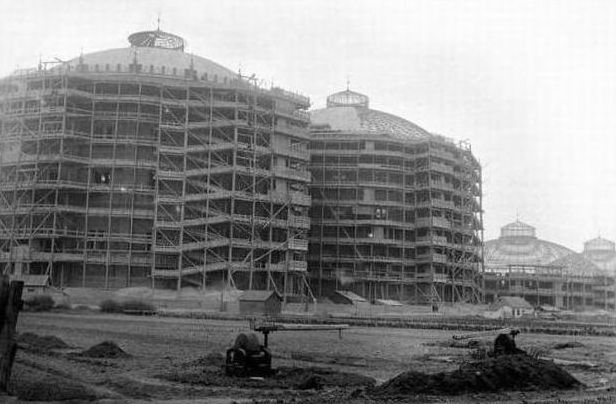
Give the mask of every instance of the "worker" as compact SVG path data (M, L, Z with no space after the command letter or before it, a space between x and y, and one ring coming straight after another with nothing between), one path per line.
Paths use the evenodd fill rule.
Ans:
M526 352L517 348L515 341L515 336L520 333L518 329L511 329L509 333L506 334L504 333L497 336L494 343L494 356L497 357L503 355L525 354Z

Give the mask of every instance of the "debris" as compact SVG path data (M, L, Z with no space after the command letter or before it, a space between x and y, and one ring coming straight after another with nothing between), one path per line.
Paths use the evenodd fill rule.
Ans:
M93 346L87 350L83 351L80 355L81 356L93 358L126 358L131 357L114 342L112 341L105 341L101 343Z
M475 338L490 336L498 334L508 334L513 330L510 328L503 328L499 329L490 330L461 334L455 334L451 337L456 340Z
M594 363L586 361L578 361L547 357L540 357L540 359L551 361L558 365L567 366L575 366L588 369L589 368L597 367L598 365Z

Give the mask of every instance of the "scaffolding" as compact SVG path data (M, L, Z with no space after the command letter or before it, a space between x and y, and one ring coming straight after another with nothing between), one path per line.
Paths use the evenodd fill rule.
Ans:
M131 286L173 287L223 285L247 289L274 289L287 298L311 295L306 279L310 197L308 191L308 98L276 88L263 89L239 77L231 80L205 74L200 76L190 68L184 72L144 71L135 56L132 64L102 71L81 61L73 68L67 64L15 74L0 81L0 262L4 273L47 274L58 287L76 286L112 289Z
M309 262L312 287L319 296L326 296L334 290L348 289L369 299L394 299L423 304L449 302L481 302L481 237L482 223L481 200L481 170L468 145L455 143L439 136L414 139L403 139L363 132L350 133L325 126L314 126L312 130L310 169L313 175Z
M513 295L522 297L534 306L547 305L568 310L592 310L596 309L609 310L615 310L616 296L615 297L616 286L613 276L594 274L575 273L567 270L562 266L556 265L532 265L510 264L500 268L492 267L485 274L485 292L487 301L494 301L498 296L507 295Z

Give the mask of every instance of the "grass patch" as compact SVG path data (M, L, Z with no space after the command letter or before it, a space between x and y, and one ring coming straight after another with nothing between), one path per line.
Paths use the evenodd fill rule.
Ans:
M153 305L149 303L145 302L141 300L127 300L129 301L125 301L122 305L123 309L123 311L156 311L156 307Z
M101 312L110 313L136 312L155 312L157 307L147 302L140 300L135 299L122 302L120 302L110 299L101 302L100 307Z

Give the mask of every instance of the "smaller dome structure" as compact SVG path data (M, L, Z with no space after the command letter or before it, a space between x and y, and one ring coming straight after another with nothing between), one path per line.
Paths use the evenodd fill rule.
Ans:
M605 239L601 237L596 238L588 241L584 243L584 252L602 251L603 252L612 252L616 251L616 244L609 240Z
M335 93L327 97L327 107L311 111L311 121L314 126L328 125L331 130L360 135L367 134L390 136L397 139L416 140L435 138L428 131L413 123L395 115L369 108L369 96L348 90Z
M597 237L584 243L584 250L582 254L600 268L609 273L616 275L616 247L614 242L601 237Z

